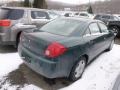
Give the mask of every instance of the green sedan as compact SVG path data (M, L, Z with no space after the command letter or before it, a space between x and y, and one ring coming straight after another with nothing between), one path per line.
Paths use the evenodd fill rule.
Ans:
M104 51L108 51L112 49L114 42L115 35L112 31L108 30L106 26L103 22L96 20L87 19L83 18L74 18L70 17L72 18L60 18L52 21L41 28L38 31L30 33L24 33L22 34L20 44L18 48L19 54L23 60L26 65L34 71L42 75L47 78L53 78L66 77L73 81L75 81L79 79L82 75L84 71L86 66L97 56Z

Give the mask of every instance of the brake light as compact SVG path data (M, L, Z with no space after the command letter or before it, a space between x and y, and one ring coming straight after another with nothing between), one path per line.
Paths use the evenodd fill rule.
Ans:
M9 20L0 20L0 26L7 27L11 25L11 21Z
M49 45L45 52L45 54L47 57L54 58L63 54L67 49L68 48L66 48L62 45L60 43L54 42L53 43Z

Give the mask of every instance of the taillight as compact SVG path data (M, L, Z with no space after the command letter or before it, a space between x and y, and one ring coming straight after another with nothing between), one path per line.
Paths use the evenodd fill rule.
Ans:
M63 54L67 49L68 48L66 48L61 44L56 42L52 42L54 43L51 43L48 47L45 52L45 54L47 57L54 58L59 56Z
M11 25L11 21L9 20L0 20L0 26L7 27Z

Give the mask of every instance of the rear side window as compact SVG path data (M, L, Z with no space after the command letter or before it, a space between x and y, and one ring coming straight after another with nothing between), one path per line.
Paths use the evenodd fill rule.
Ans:
M100 33L100 30L97 24L98 23L93 23L89 25L89 28L91 32L91 34L95 34Z
M47 13L42 11L31 11L31 17L34 19L47 19L48 17Z
M102 24L104 23L99 23L100 28L102 32L103 33L108 32L106 25Z
M0 9L0 19L7 19L16 20L22 18L24 14L24 10L16 9L11 9L4 8Z

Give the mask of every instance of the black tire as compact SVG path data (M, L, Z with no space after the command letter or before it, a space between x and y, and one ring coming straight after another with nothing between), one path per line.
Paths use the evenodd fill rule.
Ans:
M110 29L114 31L116 33L118 34L115 36L120 37L120 29L116 26L111 26Z
M16 47L17 49L20 41L21 34L20 32L17 36L16 45Z
M107 50L107 51L111 51L113 47L115 40L112 40L110 45L108 49Z
M85 69L86 65L87 62L86 62L86 58L85 57L81 57L78 62L73 67L69 76L69 79L70 81L75 81L78 80L79 78L81 78L82 75ZM79 72L79 69L81 69L81 71L79 73L75 71L78 69ZM83 66L80 66L80 63L82 64L83 63ZM77 75L77 73L79 74ZM80 67L79 67L80 66ZM80 68L81 67L81 68ZM79 68L79 69L78 68Z

